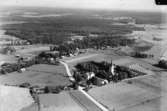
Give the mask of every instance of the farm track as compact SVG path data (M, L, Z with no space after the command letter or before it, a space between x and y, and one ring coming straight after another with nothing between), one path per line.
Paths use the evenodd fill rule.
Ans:
M76 58L69 60L64 61L67 63L69 63L81 60L94 57L98 55L99 54L91 54L93 55L89 55L82 57Z

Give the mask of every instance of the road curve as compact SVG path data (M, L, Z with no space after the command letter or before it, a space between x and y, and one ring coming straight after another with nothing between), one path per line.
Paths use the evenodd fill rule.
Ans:
M83 93L81 94L83 94L91 101L96 105L103 111L110 111L108 109L98 102L86 92L84 91L82 87L79 86L78 90L81 92ZM75 81L75 80L72 75L68 66L68 64L63 61L60 61L60 63L64 65L66 69L67 75L68 73L69 78L71 81Z
M68 66L65 62L61 61L59 62L64 65L66 69L66 71L70 80L71 81L75 81L75 80L72 75Z

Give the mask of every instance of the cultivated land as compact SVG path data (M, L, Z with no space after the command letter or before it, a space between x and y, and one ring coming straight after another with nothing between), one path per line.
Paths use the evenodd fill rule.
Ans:
M69 81L67 76L65 70L64 66L61 65L57 66L53 65L39 64L40 65L35 65L28 68L27 71L26 71L22 73L15 72L5 75L0 76L0 83L2 84L6 84L15 85L23 83L28 82L33 85L51 85L55 86L60 85L66 85L70 84L70 81Z
M153 44L154 46L146 53L154 54L154 59L138 59L127 56L125 53L120 51L121 48L108 48L104 50L100 50L88 49L87 52L74 57L66 57L61 59L69 65L72 70L77 63L88 61L94 61L98 62L105 61L109 62L112 60L114 64L126 66L133 66L137 68L139 64L142 68L139 69L142 71L147 72L147 75L125 80L118 83L111 83L102 87L94 87L87 92L96 100L111 111L114 107L116 111L165 111L167 102L167 89L165 85L167 82L167 76L166 72L161 72L162 70L153 66L162 55L159 51L163 53L164 48L162 48L165 42L151 40L155 37L159 37L161 32L159 26L149 25L144 24L149 24L160 23L161 17L153 13L139 13L129 12L128 15L124 12L112 12L101 13L94 11L87 13L83 10L80 12L72 10L58 10L48 9L44 10L29 8L22 11L19 7L16 12L11 11L10 16L4 16L2 21L24 21L26 22L11 24L4 24L3 30L6 30L8 35L14 35L19 38L28 40L35 45L19 46L14 46L17 50L16 53L24 56L29 55L34 55L40 52L49 50L48 45L37 45L36 43L60 44L65 41L68 41L72 34L86 36L90 33L95 33L101 37L119 35L126 35L133 38L137 38L140 43L139 46ZM49 85L54 86L71 84L68 77L65 67L62 65L52 65L40 64L38 65L34 65L28 68L25 72L21 73L15 72L0 76L0 84L6 84L15 85L27 82L33 85ZM41 111L83 111L87 110L90 111L100 111L99 107L95 104L81 92L77 90L73 90L71 91L62 92L59 94L43 94L39 95L40 105ZM7 101L1 95L7 93L0 93L0 97L6 101L1 101L7 106L3 108L12 108L12 111L16 110L27 111L38 111L38 106L32 102L27 91L15 90L11 88L6 98L13 98L13 101ZM113 15L120 16L129 16L133 15L137 23L145 25L131 25L124 23L126 20L120 21L112 19ZM10 61L15 60L14 55L4 56L1 60ZM17 104L11 105L12 107L7 103L19 103ZM11 111L10 109L8 110L4 109L1 111ZM21 97L17 94L21 93ZM163 35L163 40L166 35ZM19 102L16 101L19 97ZM20 104L24 102L26 104ZM98 17L94 15L98 15ZM159 44L163 43L163 45Z
M34 102L30 94L28 89L15 87L7 86L0 85L0 111L20 111L21 109L30 105Z
M101 111L101 109L89 99L88 100L88 96L87 98L81 91L70 91L69 93L74 100L79 104L82 106L85 111Z
M18 60L12 55L8 55L0 54L0 61L3 62L7 62L14 63ZM1 63L0 62L0 64L1 64Z
M88 52L78 55L80 56L70 57L68 59L64 58L66 59L62 59L69 64L73 66L77 64L78 63L82 62L91 61L91 60L99 62L104 61L109 61L110 63L111 59L114 60L121 58L122 56L121 57L118 53L117 55L116 49L111 49L101 50L97 50L89 49Z
M126 81L115 84L111 84L98 88L91 89L89 92L90 95L94 97L97 101L108 107L109 109L114 107L116 111L163 111L167 110L165 109L167 101L166 99L167 95L166 96L167 91L167 87L163 84L167 82L167 76L164 71L164 73L157 74L154 75L146 76L142 78L137 78ZM131 82L131 83L129 82L130 80Z
M142 66L144 68L149 71L150 70L159 71L160 69L153 66L152 65L152 64L142 59L138 59L124 55L122 53L122 55L120 54L118 49L108 48L110 49L100 50L94 50L90 52L88 51L87 53L79 55L79 56L74 57L70 57L67 59L63 59L64 61L68 63L71 68L75 68L73 67L78 63L89 61L93 61L100 62L104 61L111 62L111 60L112 60L114 64L125 66L129 66L134 64L138 64Z
M59 94L43 94L39 95L40 106L40 110L43 111L86 111L81 107L83 106L78 105L77 101L76 101L73 99L72 98L69 93L70 92L63 92ZM38 111L38 109L37 105L33 104L35 105L32 105L28 107L22 109L21 111Z
M29 54L34 54L34 55L38 54L43 51L49 51L49 46L48 45L44 45L38 44L39 45L34 45L20 46L15 46L16 52L16 54L24 55Z
M122 56L118 54L116 49L109 49L105 50L100 50L95 53L84 54L79 56L70 58L70 60L64 60L70 65L71 69L78 63L86 61L98 61L96 62L105 61L103 60L108 61L113 60L113 64L114 63L118 65L129 66L136 64L140 65L142 67L140 70L147 73L147 75L143 76L136 77L132 79L123 80L123 81L119 83L109 84L105 86L101 87L95 87L91 89L91 90L87 92L96 100L100 103L102 104L110 110L112 110L114 107L116 111L165 111L164 107L166 106L164 105L167 101L163 99L166 98L165 92L167 91L165 86L162 87L162 83L167 83L166 79L167 79L165 75L166 72L161 72L160 73L161 69L155 67L150 63L149 62L142 59L137 59L130 57L126 56Z

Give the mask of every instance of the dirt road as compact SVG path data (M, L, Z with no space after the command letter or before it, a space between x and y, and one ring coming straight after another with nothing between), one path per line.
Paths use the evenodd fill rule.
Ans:
M109 111L108 110L108 109L104 107L104 106L99 103L93 98L84 91L82 87L78 86L80 87L78 89L80 93L73 94L72 93L73 97L78 98L79 102L81 102L83 105L84 103L84 105L88 111L94 111L96 110L94 109L99 109L95 111ZM73 78L67 63L66 63L62 61L59 62L62 63L65 67L70 80L74 81L76 79ZM96 105L96 108L95 107Z
M67 63L69 63L81 60L94 57L98 55L99 54L93 54L89 55L76 58L69 60L64 61Z

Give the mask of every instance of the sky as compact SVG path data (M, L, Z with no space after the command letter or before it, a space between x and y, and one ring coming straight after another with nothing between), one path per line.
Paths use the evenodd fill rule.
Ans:
M155 11L159 11L160 9L160 8L156 6L154 2L156 0L0 0L1 7L2 6L7 6L5 5L14 6L38 6L51 7L55 7L72 8L76 8L93 9L104 9L125 10L136 10Z

